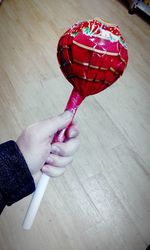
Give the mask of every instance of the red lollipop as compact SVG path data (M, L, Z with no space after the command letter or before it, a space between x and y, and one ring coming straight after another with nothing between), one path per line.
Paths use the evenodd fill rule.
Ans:
M64 34L60 39L58 43L57 55L59 64L62 71L64 75L67 79L74 87L67 105L65 110L69 110L75 114L78 107L83 100L86 96L95 94L105 89L113 84L122 74L127 65L128 57L127 46L125 41L120 32L118 26L112 24L105 21L101 19L93 19L95 20L85 21L79 22L75 24L68 30ZM65 130L55 136L54 141L61 141L65 140Z
M94 20L79 22L71 27L68 31L66 31L59 41L57 55L60 67L64 75L73 86L74 87L66 107L66 110L70 110L74 115L78 107L85 97L89 95L95 94L105 89L113 84L122 74L127 65L128 57L127 47L125 41L120 32L118 26L112 24L104 21L101 19L94 19ZM39 182L35 193L30 204L30 206L26 215L23 226L25 229L29 229L32 224L48 183L49 179L47 175L43 174ZM62 143L65 139L65 135L66 129L65 129L55 135L53 142L61 141Z

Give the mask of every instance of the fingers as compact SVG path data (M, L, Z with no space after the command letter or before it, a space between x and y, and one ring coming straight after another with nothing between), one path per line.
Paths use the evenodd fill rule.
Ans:
M66 127L68 126L72 119L73 115L70 111L66 111L62 114L57 116L41 122L40 125L40 134L41 132L43 136L46 135L44 136L49 136L54 135L57 131L61 130Z
M77 150L79 146L79 142L78 133L79 135L78 129L76 125L73 125L69 127L67 134L68 140L66 142L62 143L61 142L53 143L51 146L51 153L62 156L72 156Z
M42 169L42 173L43 172L49 176L54 177L56 177L62 175L65 171L66 166L70 164L72 162L74 153L76 152L79 146L79 140L78 135L79 133L76 125L71 125L73 126L70 126L67 133L68 140L66 142L60 143L62 142L53 143L51 146L51 152L46 161Z
M63 157L55 155L50 154L52 155L49 157L48 158L45 164L42 169L42 173L43 172L47 175L53 177L57 177L61 175L65 172L66 166L72 162L73 158L74 157Z
M57 177L62 175L63 173L64 175L65 170L66 169L62 167L62 168L55 167L47 164L46 163L42 169L42 173L43 172L47 175L51 177Z
M68 165L73 161L73 157L72 156L64 157L53 154L49 154L51 155L47 158L46 163L47 164L52 165L50 166L61 167L59 168L64 167Z
M78 136L79 135L78 126L75 124L74 124L70 126L69 127L67 130L67 138L73 138Z
M51 151L52 154L54 154L66 157L74 155L74 154L77 150L79 146L79 138L77 137L78 138L73 138L68 141L67 141L64 143L58 143L60 142L52 144Z

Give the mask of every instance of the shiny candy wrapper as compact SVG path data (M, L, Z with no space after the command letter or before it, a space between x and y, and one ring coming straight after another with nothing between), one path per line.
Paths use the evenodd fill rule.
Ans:
M60 67L64 75L67 79L73 86L73 90L71 94L65 110L69 110L75 115L77 109L86 96L92 95L98 93L102 91L113 84L122 74L127 65L128 59L127 45L119 30L118 26L112 24L101 19L94 19L92 20L79 22L75 24L62 35L58 43L57 52L57 56ZM62 131L57 133L54 138L54 142L61 141L65 141L66 133L66 128Z
M127 65L128 59L127 45L119 30L118 26L112 24L101 19L96 19L92 20L79 22L75 24L68 30L64 34L60 39L58 43L57 57L62 71L64 75L68 80L81 95L83 97L90 95L95 94L105 89L114 83L122 74Z

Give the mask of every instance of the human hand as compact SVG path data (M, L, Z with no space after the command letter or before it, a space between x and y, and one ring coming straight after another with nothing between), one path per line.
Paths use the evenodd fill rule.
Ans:
M41 172L40 170L46 174L53 177L59 176L63 174L65 170L66 166L72 162L74 153L75 153L79 146L78 131L77 127L74 125L70 126L67 133L67 138L66 142L62 142L52 143L53 138L55 133L60 130L67 127L70 123L72 119L72 114L68 110L62 114L56 117L36 123L32 125L25 129L19 137L16 142L22 153L25 159L31 173L34 177L40 174Z

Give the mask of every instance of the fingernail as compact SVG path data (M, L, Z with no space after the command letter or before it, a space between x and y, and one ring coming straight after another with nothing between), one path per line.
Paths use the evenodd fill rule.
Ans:
M51 153L55 154L59 154L60 152L60 148L58 148L58 147L54 145L53 147L52 145Z

